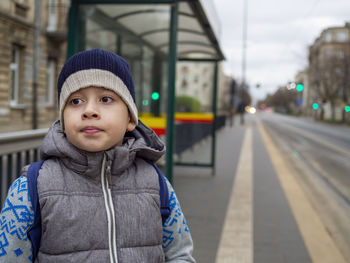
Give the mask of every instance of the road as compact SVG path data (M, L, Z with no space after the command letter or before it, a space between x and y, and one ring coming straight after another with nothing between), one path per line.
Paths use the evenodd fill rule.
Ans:
M211 175L211 171L207 169L174 167L174 186L190 227L195 246L194 255L199 263L227 262L252 263L315 262L319 263L350 262L350 127L338 126L318 123L306 118L290 117L273 113L260 113L253 115L245 115L245 125L240 125L238 119L232 128L228 125L217 133L216 164L215 176ZM198 157L204 156L206 144L202 143L188 154Z

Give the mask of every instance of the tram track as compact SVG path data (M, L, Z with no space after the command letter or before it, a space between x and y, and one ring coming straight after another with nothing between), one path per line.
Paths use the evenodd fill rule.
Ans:
M350 262L350 229L349 225L350 217L350 186L347 185L346 176L349 172L348 168L347 153L340 150L336 147L330 147L325 143L320 142L316 137L317 135L313 133L314 139L300 131L298 132L289 125L282 122L277 122L272 118L266 119L262 118L261 122L271 136L283 155L288 161L289 166L295 171L295 175L309 198L312 204L318 212L327 229L348 262ZM331 169L339 176L332 176L328 173ZM340 165L339 162L345 162L345 165ZM329 151L328 154L321 151ZM338 160L343 156L344 160ZM330 166L337 164L337 167Z
M297 133L295 129L285 123L281 124L270 120L263 120L264 126L274 135L273 137L285 153L291 153L294 157L298 159L313 172L313 174L319 177L319 179L324 181L330 189L330 191L334 191L339 199L350 209L350 179L348 175L350 174L350 165L349 167L350 152L327 143L323 144L315 137L318 135L313 135L314 138L310 138L310 135L306 135L300 131Z

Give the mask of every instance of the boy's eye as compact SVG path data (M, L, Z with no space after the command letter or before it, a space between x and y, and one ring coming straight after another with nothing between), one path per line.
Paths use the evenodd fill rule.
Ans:
M83 101L83 100L79 98L75 98L73 99L72 99L70 103L73 105L78 105L82 103Z
M105 96L101 98L101 101L104 103L109 103L113 101L113 98L112 98L108 96Z

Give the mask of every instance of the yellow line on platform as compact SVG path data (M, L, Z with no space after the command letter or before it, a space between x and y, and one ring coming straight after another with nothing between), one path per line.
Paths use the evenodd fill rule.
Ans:
M314 263L345 263L345 260L335 243L327 231L316 211L315 211L307 197L293 174L293 171L288 167L288 163L283 159L281 153L261 124L258 124L259 129L273 164L275 170L293 213L302 236L311 258Z
M225 220L218 251L216 258L216 263L253 263L253 212L252 203L253 199L252 170L252 131L251 127L248 127L244 138L239 161L234 182Z

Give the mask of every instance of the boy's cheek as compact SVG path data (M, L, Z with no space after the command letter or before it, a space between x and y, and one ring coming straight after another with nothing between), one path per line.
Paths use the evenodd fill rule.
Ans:
M74 116L73 112L69 109L65 108L62 115L62 121L61 119L62 124L61 124L63 132L66 132L67 127L72 128L74 128L74 123L77 123L74 120Z

